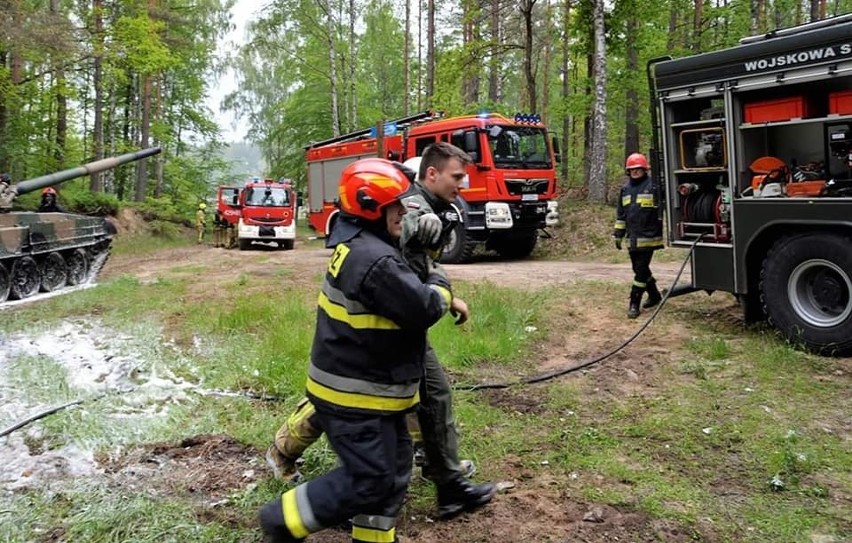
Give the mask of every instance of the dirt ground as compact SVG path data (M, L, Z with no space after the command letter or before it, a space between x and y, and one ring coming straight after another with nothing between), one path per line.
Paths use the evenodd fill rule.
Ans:
M650 542L716 541L709 526L699 534L672 523L656 520L629 508L570 500L565 489L571 483L531 474L517 461L503 459L499 468L507 481L521 482L500 493L484 510L446 522L435 522L429 512L406 508L400 528L409 542L444 543L448 541L487 542L495 541ZM254 518L234 518L233 508L225 507L231 494L270 475L259 452L226 436L196 436L178 444L150 444L118 459L104 460L105 471L113 474L117 485L144 483L147 488L159 488L163 493L185 495L198 504L198 520L252 525ZM202 245L162 251L152 255L111 257L101 275L102 280L129 274L144 282L181 273L181 268L203 269L204 285L190 287L197 296L209 295L217 284L232 284L240 274L263 277L286 268L288 279L316 288L316 280L325 268L330 250L309 248L298 242L295 251L284 251L261 248L251 251L225 250ZM542 373L565 365L568 360L581 360L614 346L638 327L635 321L627 321L620 309L603 308L583 300L555 300L547 316L555 328L572 321L576 329L563 334L552 334L548 343L537 346ZM546 261L499 262L486 256L471 264L446 266L453 281L489 280L501 286L528 289L571 283L579 279L609 281L627 288L633 276L629 264L612 264ZM654 339L643 346L632 346L612 360L615 368L604 365L592 369L595 389L602 394L652 394L657 385L655 375L642 369L646 361L668 356L669 347L689 336L677 323L663 332L648 331ZM490 391L487 396L489 403L520 412L533 412L544 407L524 396L502 391ZM681 263L655 263L652 267L661 285L670 284ZM308 541L333 543L349 541L347 532L330 530L313 536ZM680 282L688 281L688 268ZM722 307L720 311L731 312L733 307Z

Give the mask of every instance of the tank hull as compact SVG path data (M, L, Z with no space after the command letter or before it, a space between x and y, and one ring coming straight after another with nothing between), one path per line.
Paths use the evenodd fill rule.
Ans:
M0 304L9 299L26 298L40 292L54 292L92 281L103 266L108 256L115 229L104 218L65 213L12 212L0 215Z

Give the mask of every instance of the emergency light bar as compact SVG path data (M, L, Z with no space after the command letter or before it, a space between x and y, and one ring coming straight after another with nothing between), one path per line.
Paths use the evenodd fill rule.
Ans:
M530 124L537 124L541 123L541 117L539 114L527 113L516 113L513 120L517 123Z

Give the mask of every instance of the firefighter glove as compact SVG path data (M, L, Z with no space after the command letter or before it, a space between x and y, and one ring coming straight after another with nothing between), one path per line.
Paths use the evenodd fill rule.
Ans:
M613 237L614 241L615 247L617 250L621 250L622 248L622 243L623 239L618 237Z
M424 246L429 247L433 246L439 241L442 231L442 224L440 219L435 213L427 213L418 217L417 237Z

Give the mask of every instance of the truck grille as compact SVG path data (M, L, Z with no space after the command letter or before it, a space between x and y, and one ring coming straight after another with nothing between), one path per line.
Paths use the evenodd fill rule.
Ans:
M547 192L549 183L547 179L539 178L541 179L508 179L505 181L509 194L515 195L532 194L543 194Z

